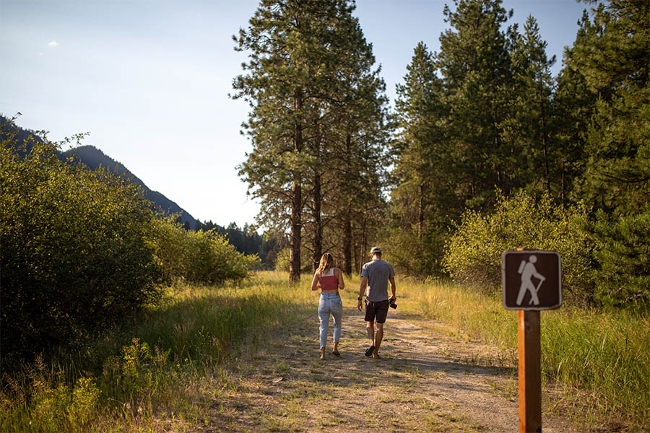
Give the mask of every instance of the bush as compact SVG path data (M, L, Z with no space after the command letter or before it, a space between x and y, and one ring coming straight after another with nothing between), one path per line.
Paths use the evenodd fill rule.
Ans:
M196 232L185 230L180 223L174 222L174 216L155 221L150 239L155 254L156 260L162 272L163 278L168 281L179 279L192 283L218 285L228 280L239 281L247 277L250 269L260 267L260 258L256 255L245 255L237 251L235 247L228 242L225 235L218 234L215 230L201 231Z
M186 269L188 261L186 243L187 231L182 227L180 223L176 222L174 217L168 217L166 218L159 218L154 221L152 225L152 229L149 235L150 244L154 252L154 257L160 271L162 281L168 284L175 279L184 278L187 273Z
M149 202L143 198L138 188L122 179L103 171L92 172L82 167L64 163L58 157L56 144L34 140L19 153L12 134L1 143L0 160L0 255L2 298L2 333L0 342L5 356L11 353L24 355L37 353L50 345L66 344L109 322L126 317L157 298L156 278L157 272L146 236L154 216Z
M280 272L284 272L288 273L290 269L290 248L285 248L280 251L276 256L275 270Z
M591 272L593 245L585 229L587 218L586 210L578 206L567 209L554 205L548 197L543 197L537 201L522 191L509 199L499 195L495 209L491 214L485 216L473 211L466 212L448 244L444 261L446 268L454 280L460 283L486 289L490 291L500 290L501 282L501 255L505 251L521 248L556 251L560 254L562 262L562 283L564 300L578 304L590 302L593 298L593 286Z
M602 212L597 213L595 222L592 228L596 245L595 257L597 265L593 273L595 284L595 300L601 305L631 308L646 312L650 306L650 208L638 214L630 216L612 217Z

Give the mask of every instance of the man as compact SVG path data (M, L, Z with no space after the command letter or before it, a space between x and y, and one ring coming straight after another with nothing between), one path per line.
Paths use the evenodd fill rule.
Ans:
M389 307L389 301L395 301L396 286L394 278L395 273L391 264L381 259L382 253L380 247L373 247L370 252L373 260L364 264L362 268L360 290L358 300L358 310L362 311L362 302L364 294L366 298L366 307L365 318L370 345L364 355L376 358L380 358L379 353L380 346L383 338L383 328L387 315ZM388 283L390 283L392 295L389 299L388 292ZM375 335L374 324L376 320L377 330Z

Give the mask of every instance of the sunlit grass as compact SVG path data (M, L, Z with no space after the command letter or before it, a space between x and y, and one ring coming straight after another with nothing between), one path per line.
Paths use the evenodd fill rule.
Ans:
M267 340L271 329L299 329L306 316L315 317L318 294L309 290L310 276L305 275L301 284L291 285L284 273L264 272L237 286L223 288L179 286L169 289L163 303L147 312L141 320L112 331L77 353L67 354L47 366L40 358L32 365L3 378L4 386L0 394L0 432L133 432L194 431L207 422L206 415L212 406L242 392L245 397L249 386L231 378L232 368L281 377L291 373L286 360L267 358L256 366L245 363L244 359L258 359L275 344L301 344L305 336L290 335L285 342ZM595 419L610 416L626 417L646 429L650 403L650 330L647 318L625 314L563 309L542 313L542 366L544 383L564 389L564 400L573 400L580 411L591 411ZM505 364L514 366L517 362L517 313L504 309L498 296L491 297L463 288L437 282L422 283L398 280L398 305L400 314L415 319L433 319L453 337L464 341L477 340L494 346ZM291 397L284 419L259 419L259 426L268 430L296 429L303 414ZM346 279L346 289L342 294L346 307L356 306L359 278ZM422 373L410 369L403 384L396 383L395 398L400 398L400 386L406 388ZM313 401L316 389L309 389L310 381L300 388L306 399ZM316 357L306 370L316 374L321 369ZM334 425L329 417L323 416L323 426ZM316 380L312 386L323 387L322 381ZM356 373L351 371L348 379L353 380ZM578 402L577 395L589 397ZM318 333L314 327L314 345Z
M596 416L615 416L646 422L650 417L650 325L647 317L638 316L623 312L602 312L562 307L558 310L541 312L541 354L543 383L556 385L565 390L565 399L574 401L566 404L582 404L581 410L591 411ZM504 309L499 296L490 296L450 284L403 282L401 288L402 298L399 302L410 310L420 310L425 317L439 320L453 327L459 333L495 346L502 350L505 362L517 364L517 312ZM587 396L588 401L578 401Z
M221 288L178 286L169 290L162 304L150 310L141 321L106 334L93 345L75 354L69 354L47 366L40 361L4 378L5 385L0 396L0 432L13 432L164 431L169 423L175 424L174 431L180 431L200 421L205 408L195 402L208 401L231 389L233 385L228 379L228 373L220 367L224 361L236 362L241 350L249 350L259 345L268 327L285 326L298 315L295 310L314 300L299 287L289 285L284 274L265 273L262 279L256 277L236 287Z
M548 379L556 381L570 390L579 389L588 392L591 396L592 406L588 409L596 413L629 414L644 420L650 419L650 340L650 328L647 317L639 317L622 312L608 313L567 309L543 314L542 330L543 372Z

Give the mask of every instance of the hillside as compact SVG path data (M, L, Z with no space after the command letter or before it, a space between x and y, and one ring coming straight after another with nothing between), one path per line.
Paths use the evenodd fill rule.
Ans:
M177 204L158 191L154 191L147 187L145 183L123 165L102 152L102 151L91 145L85 145L59 153L60 159L65 160L71 159L87 166L93 171L101 167L126 178L139 185L143 188L145 197L151 201L167 214L180 214L182 223L192 229L196 229L197 223L195 218ZM15 137L14 144L17 148L26 141L32 135L37 141L42 139L32 131L21 128L15 124L11 125L6 117L0 115L0 140L5 140L9 135L11 131L7 128L15 128Z
M142 187L145 193L145 197L154 203L167 214L181 214L181 222L193 229L196 227L196 219L174 202L158 191L154 191L147 187L145 183L131 172L122 164L114 160L95 147L90 145L84 145L64 152L60 155L65 159L71 158L89 167L90 169L95 170L102 167L109 171L117 174L126 178Z

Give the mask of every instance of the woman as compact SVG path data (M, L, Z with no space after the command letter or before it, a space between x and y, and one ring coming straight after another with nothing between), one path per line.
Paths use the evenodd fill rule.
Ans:
M329 324L330 313L333 318L333 337L334 347L332 352L335 356L339 356L338 345L341 332L341 323L343 307L341 298L339 295L339 289L344 289L344 283L341 269L333 267L333 257L329 252L322 255L319 266L314 275L312 283L312 291L321 290L318 312L320 323L320 360L325 359L325 350Z

